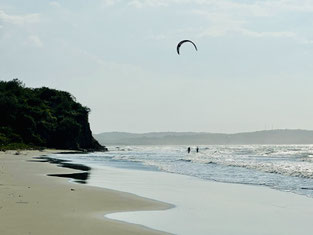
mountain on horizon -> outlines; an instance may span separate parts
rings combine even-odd
[[[313,131],[309,130],[293,129],[281,129],[277,130],[268,130],[230,134],[217,133],[199,132],[156,132],[137,134],[139,133],[117,132],[106,132],[94,135],[94,138],[98,140],[102,145],[211,145],[215,144],[220,145],[253,144],[313,144]]]

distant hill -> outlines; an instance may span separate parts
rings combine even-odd
[[[88,121],[89,108],[85,107],[78,103],[70,93],[45,87],[39,88],[26,88],[23,83],[17,79],[10,81],[0,81],[0,108],[1,112],[0,119],[0,149],[9,149],[13,146],[24,146],[44,147],[61,149],[90,150],[106,150],[93,138]]]
[[[101,144],[112,145],[211,145],[215,144],[219,145],[244,144],[313,144],[313,131],[305,130],[290,130],[287,129],[283,130],[271,130],[251,132],[231,134],[209,133],[181,132],[161,132],[140,134],[120,132],[109,132],[93,135]]]

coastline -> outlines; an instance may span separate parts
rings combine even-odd
[[[81,172],[78,170],[62,168],[52,164],[34,161],[33,157],[59,152],[59,150],[31,151],[20,151],[20,155],[15,155],[16,151],[12,151],[0,152],[0,234],[13,235],[21,235],[25,234],[40,235],[64,234],[68,235],[75,234],[118,234],[164,234],[166,233],[146,228],[143,226],[116,221],[105,218],[104,215],[110,213],[132,211],[159,210],[164,210],[170,208],[168,204],[140,197],[132,194],[80,184],[76,184],[70,183],[68,179],[56,177],[48,177],[47,174],[67,174]]]
[[[313,199],[288,192],[283,192],[260,186],[243,185],[208,181],[189,176],[162,172],[120,168],[90,164],[80,165],[80,161],[66,162],[61,163],[72,168],[59,167],[60,159],[52,164],[45,162],[46,157],[38,158],[43,155],[49,155],[60,152],[54,149],[44,151],[22,151],[19,155],[15,155],[16,151],[0,152],[0,234],[13,235],[33,234],[37,235],[46,234],[62,234],[66,235],[83,234],[169,234],[219,234],[230,235],[269,234],[273,235],[284,234],[309,234],[313,230],[313,226],[310,219],[313,213]],[[46,176],[50,174],[57,176],[65,174],[78,174],[88,170],[90,166],[92,170],[87,185],[71,183],[68,178]]]
[[[141,211],[114,213],[107,215],[108,218],[146,226],[151,228],[169,232],[174,234],[187,235],[191,234],[204,235],[208,234],[241,235],[259,234],[260,235],[299,234],[303,235],[310,234],[313,229],[311,218],[313,214],[313,199],[308,197],[290,192],[280,191],[263,186],[223,183],[204,180],[195,177],[156,171],[149,171],[101,166],[95,167],[87,184],[135,194],[143,197],[165,202],[175,205],[171,210],[155,211]]]

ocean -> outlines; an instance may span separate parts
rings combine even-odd
[[[99,152],[83,154],[56,154],[51,157],[70,161],[92,167],[86,184],[134,194],[173,205],[172,209],[161,211],[154,211],[122,212],[104,215],[108,218],[141,225],[158,230],[181,235],[195,234],[199,235],[214,234],[228,235],[273,234],[306,234],[313,229],[310,221],[313,211],[313,156],[313,145],[237,145],[231,146],[212,145],[208,146],[198,146],[200,152],[196,153],[196,146],[191,146],[191,152],[187,153],[188,146],[109,146],[109,152]],[[291,222],[293,226],[287,226]]]
[[[191,153],[187,153],[188,146],[109,146],[109,152],[100,152],[85,154],[75,154],[57,155],[58,158],[64,159],[93,166],[109,166],[119,168],[123,168],[150,171],[159,171],[184,175],[196,177],[200,179],[205,180],[229,183],[258,185],[311,197],[313,197],[313,145],[235,145],[231,146],[225,145],[211,145],[209,146],[199,146],[199,153],[196,152],[196,146],[191,147]]]

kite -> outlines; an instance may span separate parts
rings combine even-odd
[[[193,47],[194,46],[196,51],[197,51],[197,47],[194,42],[193,42],[190,40],[182,40],[182,41],[178,43],[177,48],[177,53],[180,54],[180,49],[181,45],[187,42],[191,43],[192,45],[193,43]]]

